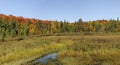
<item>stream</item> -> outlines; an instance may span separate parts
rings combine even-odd
[[[29,62],[26,64],[33,65],[41,65],[39,64],[46,65],[48,63],[52,63],[52,65],[63,65],[61,64],[56,60],[57,56],[57,53],[53,52],[55,53],[51,53],[39,58]]]
[[[41,58],[40,58],[34,62],[39,62],[43,64],[44,64],[49,60],[55,60],[57,55],[56,53],[52,53],[50,54],[49,54],[45,56],[44,56]]]

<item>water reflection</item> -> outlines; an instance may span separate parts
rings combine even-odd
[[[39,62],[43,64],[45,64],[48,60],[52,60],[56,59],[57,54],[56,53],[52,53],[50,54],[49,54],[45,56],[44,56],[41,58],[35,61],[35,62]]]

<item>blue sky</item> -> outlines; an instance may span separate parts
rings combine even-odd
[[[61,20],[63,21],[65,19],[71,22],[73,22],[79,19],[80,18],[81,18],[85,21],[92,20],[101,19],[105,18],[103,19],[109,19],[114,18],[112,19],[117,19],[117,17],[120,17],[120,0],[0,0],[0,13],[8,15],[12,14],[13,15],[17,16],[21,16],[29,18],[35,18],[45,20]]]

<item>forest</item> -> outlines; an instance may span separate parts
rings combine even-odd
[[[120,21],[118,17],[116,21],[115,19],[105,20],[106,19],[101,20],[85,21],[84,22],[81,18],[77,21],[71,23],[71,22],[65,20],[63,21],[59,21],[55,20],[57,21],[42,20],[31,18],[23,18],[22,16],[16,17],[18,16],[8,15],[9,16],[2,14],[0,14],[0,36],[1,40],[4,40],[4,38],[11,37],[20,37],[31,36],[36,35],[47,34],[62,33],[72,33],[87,32],[120,32]]]

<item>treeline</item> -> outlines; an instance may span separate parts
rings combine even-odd
[[[114,19],[108,20],[103,20],[89,21],[85,22],[81,19],[80,19],[77,21],[73,23],[71,23],[65,20],[63,21],[50,21],[46,20],[32,19],[20,17],[18,17],[11,15],[7,16],[2,14],[0,14],[0,37],[3,41],[5,37],[21,37],[28,36],[37,35],[44,34],[59,33],[67,33],[82,32],[120,32],[120,23],[119,19],[115,20]]]

